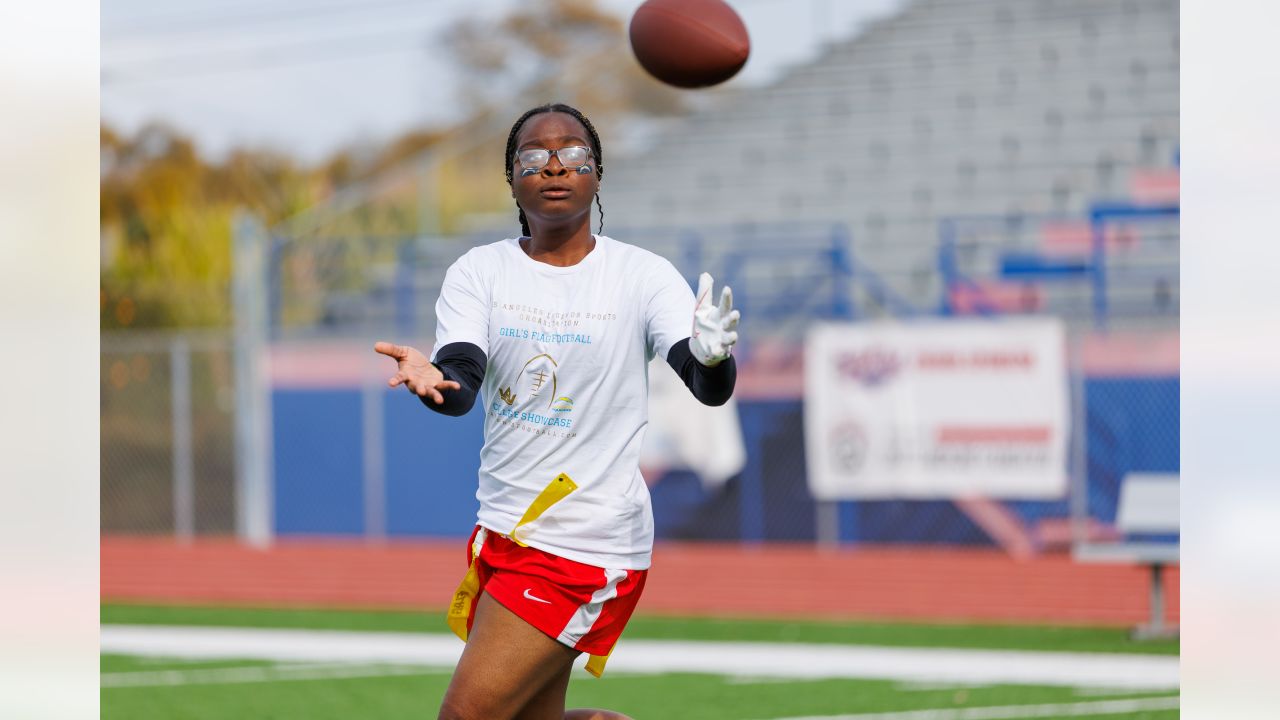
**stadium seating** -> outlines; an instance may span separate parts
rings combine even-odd
[[[938,274],[939,223],[950,217],[1003,216],[1072,220],[1086,229],[1090,204],[1105,200],[1167,201],[1176,196],[1176,169],[1169,167],[1178,145],[1178,3],[1174,0],[919,0],[847,40],[828,45],[818,58],[793,68],[766,87],[742,89],[653,135],[649,143],[614,161],[604,192],[611,227],[669,226],[690,228],[784,224],[801,218],[846,226],[857,262],[917,309],[936,309],[952,291]],[[1177,318],[1177,219],[1170,223],[1107,230],[1109,311],[1121,325],[1128,316]],[[1044,284],[1027,307],[1085,322],[1091,317],[1090,287]],[[971,237],[981,248],[970,258],[969,269],[990,274],[1001,250],[1042,250],[1046,239],[1031,227],[1014,237]],[[854,283],[853,304],[875,309],[866,287]],[[741,292],[771,294],[773,287],[745,286]]]

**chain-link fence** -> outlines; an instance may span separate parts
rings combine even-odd
[[[1075,495],[1048,502],[987,499],[816,502],[807,485],[803,396],[741,398],[737,406],[747,452],[747,467],[719,487],[708,487],[690,472],[677,470],[651,479],[659,538],[680,539],[999,546],[1016,553],[1066,551],[1073,540],[1105,541],[1121,539],[1114,527],[1121,485],[1130,473],[1177,473],[1179,416],[1175,336],[1147,335],[1098,340],[1099,336],[1078,336],[1071,340],[1072,439],[1067,469]],[[275,530],[279,534],[442,535],[467,526],[472,507],[480,429],[478,417],[461,420],[434,416],[396,392],[338,384],[327,387],[287,387],[273,390]],[[102,342],[102,529],[109,533],[174,535],[180,538],[236,531],[232,348],[225,336],[110,335]],[[446,449],[445,471],[430,473],[416,461],[427,436]]]
[[[1072,503],[1074,541],[1093,543],[1128,540],[1116,526],[1122,487],[1134,475],[1165,475],[1175,480],[1180,471],[1180,383],[1177,334],[1144,332],[1112,338],[1110,352],[1100,349],[1101,339],[1094,336],[1084,347],[1093,346],[1093,366],[1083,383],[1083,396],[1088,409],[1082,425],[1086,468],[1074,478]],[[1139,539],[1166,541],[1177,537],[1152,537]]]
[[[267,283],[270,292],[268,321],[274,338],[288,340],[345,337],[366,333],[394,333],[428,338],[434,330],[434,302],[448,266],[472,245],[465,237],[383,236],[379,237],[342,237],[272,238]]]
[[[943,284],[942,312],[949,315],[1048,314],[1061,318],[1071,326],[1133,328],[1176,326],[1179,310],[1179,207],[1175,205],[1139,206],[1123,204],[1100,204],[1093,206],[1088,216],[1054,215],[1025,215],[957,216],[943,219],[939,226],[938,268]]]
[[[1073,450],[1066,470],[1085,500],[1019,501],[978,498],[927,501],[895,500],[817,503],[806,485],[803,330],[813,321],[863,318],[855,299],[880,280],[857,269],[849,238],[838,225],[813,224],[786,266],[757,251],[777,244],[767,228],[756,228],[758,243],[724,232],[654,234],[649,240],[691,278],[702,268],[734,281],[749,351],[740,353],[738,412],[748,459],[743,471],[722,485],[709,487],[688,471],[651,478],[658,537],[684,539],[1003,546],[1015,552],[1066,550],[1079,533],[1092,540],[1112,539],[1119,490],[1127,473],[1178,471],[1177,331],[1142,336],[1118,330],[1101,334],[1076,327],[1069,342]],[[474,482],[480,438],[479,413],[463,420],[439,417],[369,379],[377,374],[367,340],[382,332],[391,337],[430,338],[432,307],[444,269],[465,247],[412,238],[354,244],[342,241],[272,242],[275,255],[265,270],[271,342],[258,353],[280,378],[301,370],[307,382],[264,383],[270,425],[265,427],[266,521],[275,534],[404,536],[464,534],[474,512]],[[104,334],[101,359],[102,523],[103,532],[177,535],[230,534],[238,530],[235,362],[230,334]],[[425,442],[439,444],[437,467],[425,469],[420,460]]]
[[[102,335],[100,363],[101,477],[101,526],[103,533],[196,535],[233,533],[235,525],[234,488],[233,374],[230,337],[225,335],[114,333]]]
[[[1065,468],[1069,491],[1057,500],[1028,500],[976,497],[930,500],[870,500],[817,503],[808,488],[804,417],[805,396],[744,399],[739,406],[748,455],[747,468],[721,488],[707,490],[692,473],[671,472],[652,488],[660,535],[675,539],[782,541],[1000,547],[1015,555],[1068,551],[1079,541],[1104,542],[1123,539],[1116,527],[1117,502],[1125,479],[1133,473],[1179,473],[1179,433],[1177,333],[1146,332],[1138,334],[1079,333],[1068,338],[1067,388],[1070,395],[1070,428]]]

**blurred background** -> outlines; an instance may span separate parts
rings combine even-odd
[[[752,35],[752,60],[735,80],[707,91],[675,91],[645,76],[630,53],[625,24],[639,3],[620,0],[290,2],[161,4],[118,0],[102,6],[101,246],[101,509],[104,622],[199,625],[201,617],[164,608],[441,610],[462,572],[460,546],[473,525],[482,412],[454,420],[425,411],[414,397],[385,390],[390,369],[370,348],[378,338],[430,348],[436,295],[447,266],[469,248],[520,232],[499,164],[510,123],[527,107],[554,100],[578,106],[599,127],[606,157],[603,233],[665,255],[692,282],[702,270],[731,285],[743,317],[736,402],[720,410],[689,409],[659,363],[645,461],[659,541],[642,617],[767,619],[783,638],[798,639],[795,617],[840,627],[968,627],[975,647],[1177,655],[1179,434],[1179,6],[1175,0],[743,0],[732,3]],[[838,688],[827,707],[779,708],[770,716],[861,708]],[[1114,716],[1175,717],[1166,694]],[[104,712],[164,701],[104,690]],[[1012,644],[997,639],[1011,627],[1042,634]],[[696,449],[680,442],[693,426],[711,434]],[[670,717],[764,717],[758,703],[750,714],[666,714]],[[1051,640],[1077,632],[1108,641]],[[822,577],[825,592],[793,579]]]

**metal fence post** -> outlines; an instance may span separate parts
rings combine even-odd
[[[1091,256],[1090,265],[1092,281],[1092,301],[1094,313],[1094,324],[1096,329],[1105,330],[1108,323],[1108,305],[1106,267],[1106,257],[1107,253],[1105,215],[1095,210],[1090,216],[1091,226]]]
[[[268,344],[267,305],[267,236],[260,223],[248,213],[238,213],[234,223],[232,302],[234,313],[235,436],[236,440],[236,528],[241,540],[256,546],[269,546],[273,536],[273,499],[271,392],[265,364]]]
[[[267,313],[268,335],[269,339],[277,339],[281,337],[284,327],[283,289],[284,281],[284,269],[283,262],[287,242],[286,238],[271,236],[269,240],[270,249],[268,259],[266,282],[268,290],[268,309]]]
[[[938,311],[940,316],[946,317],[956,314],[951,292],[956,280],[956,229],[951,220],[944,220],[940,225],[940,240],[938,254],[938,273],[942,282],[941,295]]]
[[[190,350],[185,338],[176,337],[171,340],[169,348],[171,372],[171,401],[173,444],[172,448],[173,494],[173,525],[176,538],[183,543],[191,542],[195,533],[195,499],[192,433],[192,418]]]
[[[1085,378],[1083,362],[1083,345],[1088,333],[1078,332],[1069,337],[1069,376],[1071,384],[1073,421],[1070,452],[1072,469],[1069,477],[1071,530],[1073,545],[1079,545],[1088,541],[1089,517],[1087,446],[1088,420],[1085,393]]]
[[[836,549],[840,544],[840,503],[836,500],[816,500],[815,505],[815,525],[817,546],[824,549]]]
[[[832,317],[849,320],[855,319],[854,305],[851,300],[851,290],[854,273],[854,261],[851,235],[843,224],[835,224],[831,232],[831,260],[833,287]]]
[[[418,330],[415,315],[414,278],[417,265],[417,241],[413,238],[401,239],[398,242],[395,252],[396,256],[393,284],[394,320],[396,331],[405,336],[410,336]]]

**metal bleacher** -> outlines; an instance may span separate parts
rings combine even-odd
[[[918,0],[848,40],[829,45],[817,59],[795,68],[767,87],[742,90],[655,135],[650,145],[614,161],[602,191],[612,227],[670,226],[683,228],[777,226],[800,220],[844,226],[858,266],[873,270],[881,290],[854,282],[849,304],[873,313],[895,311],[882,297],[888,291],[921,311],[942,307],[951,290],[940,273],[939,226],[954,217],[1075,218],[1085,223],[1095,203],[1128,200],[1135,173],[1170,168],[1178,145],[1179,12],[1176,0]],[[1111,312],[1122,324],[1126,315],[1177,319],[1177,226],[1175,222],[1126,230],[1136,242],[1108,253]],[[1039,310],[1086,322],[1091,312],[1088,284],[1043,283],[1035,289]],[[989,270],[993,249],[1039,251],[1045,238],[1029,226],[985,248]],[[969,259],[971,272],[985,255],[980,247]],[[644,245],[644,236],[622,238]],[[741,292],[773,292],[758,286]]]
[[[668,256],[693,283],[702,269],[732,283],[739,303],[756,311],[743,316],[766,322],[743,336],[794,341],[813,319],[995,312],[1051,312],[1080,327],[1098,322],[1097,289],[1106,289],[1109,326],[1176,324],[1178,315],[1178,219],[1107,220],[1105,280],[1081,272],[1074,278],[1006,279],[1000,271],[1008,256],[1031,253],[1089,256],[1090,210],[1099,204],[1132,202],[1171,183],[1176,203],[1179,89],[1178,0],[917,0],[847,39],[826,45],[815,60],[797,65],[769,85],[700,96],[697,112],[665,121],[643,136],[606,139],[611,159],[602,190],[609,234]],[[287,231],[273,244],[271,319],[280,338],[336,337],[361,329],[429,336],[434,324],[431,304],[447,265],[480,237],[325,238],[296,242]],[[510,212],[483,239],[510,231]]]

